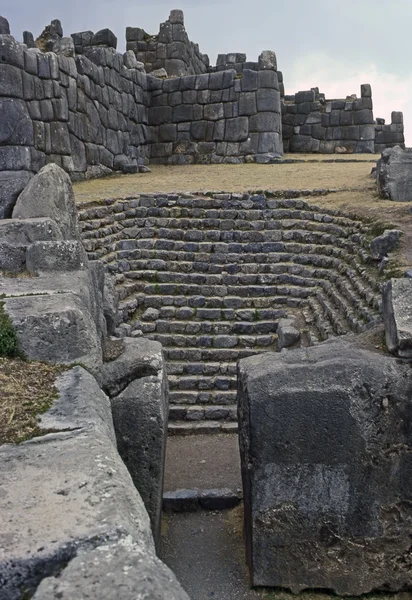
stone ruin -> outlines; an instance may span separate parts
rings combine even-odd
[[[71,366],[57,381],[59,397],[39,425],[48,434],[20,445],[0,447],[2,474],[0,505],[6,542],[0,548],[0,584],[7,600],[17,600],[24,593],[38,600],[90,594],[116,596],[121,586],[125,597],[188,598],[172,574],[156,555],[159,541],[166,435],[239,431],[242,463],[248,560],[253,585],[285,587],[295,592],[308,588],[328,589],[344,595],[410,589],[411,490],[409,473],[411,441],[411,377],[412,339],[409,314],[410,279],[392,279],[383,286],[376,267],[399,242],[400,231],[390,230],[376,237],[369,223],[333,210],[320,209],[308,200],[320,190],[277,193],[143,194],[75,207],[71,181],[117,170],[131,173],[149,161],[165,163],[271,161],[281,156],[283,143],[319,151],[331,140],[352,151],[373,151],[372,125],[389,146],[402,131],[373,121],[370,86],[362,86],[361,100],[326,101],[316,89],[287,98],[273,52],[264,52],[257,63],[247,63],[244,54],[221,55],[214,69],[185,34],[181,12],[175,10],[157,37],[128,29],[128,50],[123,57],[115,52],[116,41],[111,31],[83,32],[66,39],[57,21],[41,37],[42,50],[35,47],[29,32],[24,32],[25,46],[14,41],[0,18],[0,106],[5,117],[0,123],[0,295],[23,350],[30,359],[54,361]],[[389,355],[370,345],[367,336],[383,323]],[[143,71],[154,71],[176,69],[175,76],[158,78]],[[381,163],[402,149],[386,149]],[[285,129],[280,115],[288,116],[293,132]]]
[[[283,75],[277,68],[276,54],[264,51],[256,62],[247,62],[244,54],[219,55],[216,67],[210,66],[208,58],[188,39],[181,11],[172,11],[169,20],[160,26],[159,36],[150,36],[141,28],[126,28],[127,50],[123,55],[116,52],[117,38],[109,29],[76,33],[65,37],[59,20],[53,21],[36,41],[30,32],[24,32],[24,45],[11,36],[7,20],[2,18],[0,33],[0,108],[3,116],[0,127],[0,217],[10,217],[13,204],[31,176],[49,162],[57,163],[75,180],[102,175],[115,171],[127,173],[145,170],[148,162],[166,164],[268,162],[278,161],[284,152],[375,152],[397,145],[404,146],[402,113],[392,113],[392,125],[384,125],[382,119],[374,120],[370,85],[362,85],[361,98],[351,96],[343,100],[327,100],[316,88],[289,96],[284,93]]]

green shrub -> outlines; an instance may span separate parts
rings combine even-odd
[[[17,337],[9,317],[6,313],[4,307],[4,303],[0,302],[0,356],[7,356],[11,357],[20,356]]]

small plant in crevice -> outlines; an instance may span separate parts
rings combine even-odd
[[[22,354],[19,348],[17,337],[9,317],[5,311],[4,303],[0,301],[0,356],[15,357],[22,357]]]

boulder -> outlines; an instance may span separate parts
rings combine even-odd
[[[70,177],[64,170],[54,163],[50,163],[41,169],[29,182],[18,198],[12,214],[13,218],[22,219],[41,217],[48,217],[57,223],[63,238],[68,240],[80,238],[77,211]]]
[[[392,279],[385,284],[383,290],[383,308],[382,306],[386,343],[389,351],[403,358],[412,358],[412,308],[411,304],[412,282],[411,278],[404,278],[400,279]]]
[[[0,502],[3,540],[8,540],[0,549],[0,575],[3,597],[8,600],[18,600],[23,594],[38,600],[62,598],[103,598],[117,600],[120,589],[122,600],[133,600],[137,597],[169,600],[189,600],[173,574],[155,555],[149,519],[141,499],[117,451],[109,401],[92,376],[79,366],[58,377],[56,384],[58,396],[51,408],[41,418],[40,427],[45,435],[19,445],[8,445],[0,448],[1,485]]]
[[[412,465],[412,381],[409,364],[379,352],[357,347],[356,336],[349,335],[311,347],[282,353],[267,353],[241,360],[238,364],[238,403],[247,554],[253,586],[289,588],[295,594],[307,588],[332,591],[339,595],[359,595],[378,590],[393,591],[411,589],[412,576],[408,560],[412,527],[410,470]]]
[[[412,201],[412,148],[403,149],[399,146],[384,150],[381,157],[377,163],[377,183],[380,196],[384,198],[396,201]]]
[[[380,260],[384,257],[391,251],[399,246],[400,238],[402,234],[402,231],[394,229],[392,230],[385,230],[382,235],[378,236],[371,241],[370,245],[370,249],[372,258],[376,260]]]

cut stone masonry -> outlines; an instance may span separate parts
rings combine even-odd
[[[278,71],[275,52],[264,50],[256,62],[248,62],[243,54],[219,55],[217,67],[210,66],[208,60],[187,37],[181,11],[172,11],[169,20],[161,26],[160,36],[149,36],[140,28],[127,28],[127,53],[116,53],[117,39],[110,30],[79,32],[65,38],[60,21],[53,21],[34,44],[29,31],[24,34],[25,45],[11,37],[6,19],[0,31],[0,208],[0,219],[9,217],[16,199],[32,175],[49,162],[57,163],[75,180],[98,176],[117,171],[128,173],[146,170],[148,161],[170,164],[205,163],[277,162],[284,150],[295,152],[372,152],[398,144],[404,146],[402,113],[393,113],[391,126],[373,120],[371,86],[363,85],[360,100],[350,96],[345,100],[326,101],[316,88],[285,97],[282,72]],[[154,76],[161,68],[162,78]]]
[[[162,343],[168,366],[170,393],[170,432],[182,433],[203,430],[236,431],[236,362],[240,359],[258,353],[276,350],[278,322],[287,317],[300,317],[303,345],[309,345],[321,340],[350,331],[360,332],[380,322],[380,283],[364,264],[371,258],[366,243],[369,229],[367,225],[337,212],[318,208],[301,199],[275,199],[263,194],[216,194],[206,197],[178,194],[154,195],[111,201],[99,206],[83,205],[81,209],[82,239],[90,258],[102,260],[107,270],[115,275],[118,294],[120,319],[131,326],[133,335],[143,334]],[[189,424],[198,423],[197,429]]]

